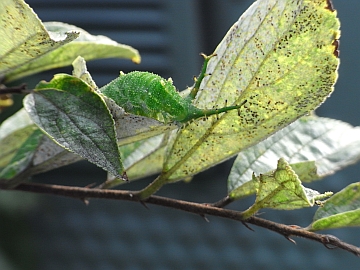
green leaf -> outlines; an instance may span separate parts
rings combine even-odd
[[[339,192],[335,194],[324,203],[316,212],[314,216],[312,224],[307,228],[312,231],[345,227],[360,226],[360,182],[351,184]]]
[[[52,35],[58,35],[65,32],[75,31],[81,34],[75,41],[65,45],[47,54],[42,56],[31,62],[17,69],[6,75],[6,80],[11,81],[26,76],[46,70],[67,66],[71,65],[75,58],[80,55],[87,61],[102,58],[114,58],[112,57],[130,59],[136,63],[140,63],[141,59],[138,51],[131,47],[130,46],[118,43],[104,36],[95,36],[90,34],[84,30],[75,26],[59,22],[47,22],[43,24]]]
[[[269,174],[261,174],[257,177],[253,176],[253,180],[259,182],[259,187],[257,191],[255,204],[247,210],[243,212],[243,217],[247,218],[253,215],[259,210],[263,208],[269,208],[285,210],[290,210],[312,206],[314,205],[315,201],[331,195],[333,193],[329,192],[322,194],[316,191],[306,188],[301,185],[301,182],[296,174],[285,160],[282,157],[278,162],[276,170]]]
[[[2,0],[0,3],[0,16],[2,19],[0,23],[0,35],[2,39],[0,46],[0,75],[7,73],[14,68],[22,66],[27,63],[77,38],[79,34],[75,31],[71,31],[54,34],[47,31],[37,16],[29,6],[23,0]]]
[[[38,90],[31,94],[26,96],[24,100],[24,106],[34,122],[47,134],[62,147],[77,154],[91,162],[106,170],[117,177],[125,179],[126,175],[121,162],[119,150],[117,145],[113,119],[103,99],[85,83],[81,80],[75,77],[64,74],[54,75],[53,79],[50,83],[42,82],[37,87]]]
[[[255,193],[255,186],[251,181],[253,172],[265,172],[273,170],[276,168],[275,160],[282,156],[288,161],[299,176],[302,182],[309,182],[317,180],[334,173],[338,170],[356,162],[360,159],[360,127],[354,127],[346,123],[337,120],[312,116],[302,118],[263,141],[241,152],[236,159],[230,173],[228,180],[228,190],[234,200],[235,199]],[[299,166],[304,166],[305,172],[300,172],[299,169],[294,167],[295,163]],[[317,171],[314,170],[314,166],[309,163],[314,161]],[[302,165],[302,161],[308,163]]]
[[[240,104],[247,101],[240,109],[214,116],[208,117],[207,121],[199,120],[188,124],[178,132],[173,134],[164,167],[162,178],[174,181],[193,175],[229,158],[241,151],[257,143],[320,105],[333,90],[333,86],[336,80],[339,61],[337,57],[337,39],[339,35],[339,21],[327,0],[281,1],[272,1],[258,0],[246,11],[229,31],[215,51],[216,56],[211,58],[206,73],[211,75],[204,78],[195,102],[196,106],[200,108],[222,107],[226,105]]]

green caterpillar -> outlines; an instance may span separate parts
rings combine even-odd
[[[115,103],[121,107],[127,112],[133,114],[152,118],[165,123],[176,122],[185,123],[195,119],[212,115],[240,108],[243,104],[225,107],[218,109],[200,109],[193,105],[192,102],[198,92],[202,79],[204,78],[208,62],[213,55],[207,56],[203,55],[205,59],[201,74],[195,81],[195,85],[188,96],[184,98],[180,96],[178,92],[173,84],[171,79],[167,80],[153,73],[136,71],[125,74],[121,72],[119,77],[114,80],[100,89],[101,93],[115,101]]]

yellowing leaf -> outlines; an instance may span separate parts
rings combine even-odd
[[[56,36],[51,36],[32,9],[22,0],[0,0],[0,34],[1,38],[0,49],[0,75],[2,75],[10,70],[35,59],[42,55],[55,49],[77,38],[80,33],[74,32],[60,33]]]
[[[328,0],[270,0],[258,0],[245,12],[229,31],[215,51],[217,55],[210,60],[206,73],[212,74],[204,78],[194,104],[201,108],[221,107],[246,102],[240,109],[210,117],[205,121],[201,120],[190,123],[173,135],[164,168],[163,175],[173,181],[198,173],[236,154],[242,150],[257,143],[307,113],[318,107],[332,91],[337,77],[338,55],[339,22]]]

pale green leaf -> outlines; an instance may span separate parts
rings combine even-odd
[[[2,152],[0,159],[0,180],[9,180],[13,178],[23,172],[28,168],[40,142],[44,134],[34,125],[32,125],[16,131],[11,133],[6,137],[0,140],[0,148]],[[12,181],[6,181],[11,185],[19,183]]]
[[[24,141],[30,136],[32,132],[35,133],[37,128],[24,109],[21,109],[2,123],[0,127],[0,147],[1,151],[0,160],[0,167],[5,167],[12,160],[16,153],[20,151],[20,148],[24,147]],[[19,174],[23,172],[23,177],[17,175],[15,180],[10,182],[12,183],[18,180],[24,180],[29,176],[42,172],[43,172],[67,165],[82,159],[81,157],[70,152],[61,147],[45,136],[43,136],[36,148],[31,160],[29,158],[27,162],[29,166],[25,168],[25,163],[22,171],[19,170]]]
[[[317,211],[314,216],[313,223],[307,228],[313,231],[320,230],[338,228],[345,227],[360,226],[360,182],[356,182],[351,184],[339,192],[335,194],[324,203]]]
[[[336,12],[331,9],[327,0],[284,1],[280,0],[258,0],[246,11],[229,31],[215,51],[216,55],[210,60],[206,73],[211,75],[205,77],[196,98],[195,105],[201,108],[222,107],[226,105],[240,104],[247,101],[238,111],[234,110],[220,115],[208,117],[207,121],[199,120],[188,124],[172,137],[163,173],[172,182],[195,174],[222,161],[255,144],[302,116],[318,107],[332,91],[337,77],[337,68],[339,63],[336,40],[339,36],[339,22],[336,16]]]
[[[38,132],[38,130],[26,113],[25,110],[20,110],[12,116],[5,120],[0,126],[0,147],[1,151],[0,160],[0,179],[5,180],[7,185],[12,185],[18,183],[28,177],[30,175],[24,175],[23,179],[11,179],[25,171],[30,165],[38,146],[36,143],[40,141],[43,134]]]
[[[15,131],[34,124],[32,120],[30,118],[27,113],[24,109],[20,109],[20,110],[10,117],[5,120],[0,126],[0,140],[1,140],[10,134]]]
[[[0,24],[0,34],[1,38],[0,49],[0,75],[7,73],[14,68],[22,66],[27,63],[77,38],[79,33],[75,31],[65,31],[54,35],[48,32],[37,16],[29,6],[23,0],[0,0],[0,15],[1,19]]]
[[[261,174],[257,177],[253,176],[253,181],[258,181],[259,185],[256,196],[256,200],[253,206],[252,206],[243,213],[243,217],[247,218],[253,215],[260,209],[265,208],[269,208],[285,210],[289,210],[313,206],[315,201],[331,195],[332,193],[330,192],[322,194],[314,190],[309,189],[302,186],[301,182],[296,174],[285,160],[282,157],[278,162],[276,170],[268,174]]]
[[[73,69],[73,73],[72,75],[78,78],[79,78],[88,84],[93,90],[97,90],[98,88],[95,82],[92,78],[91,74],[88,72],[85,59],[83,57],[79,56],[72,62]]]
[[[51,139],[49,137],[45,136],[38,147],[35,153],[32,161],[32,165],[30,173],[32,175],[52,170],[78,161],[83,159],[82,157],[67,150],[57,144]]]
[[[126,178],[121,161],[119,150],[117,145],[113,119],[103,99],[85,83],[81,80],[75,77],[64,74],[56,75],[52,81],[48,83],[42,82],[37,87],[38,90],[31,94],[26,96],[24,100],[24,106],[34,122],[59,145],[77,154],[120,178]]]
[[[105,101],[113,117],[115,123],[116,137],[119,145],[124,145],[149,138],[178,128],[178,126],[173,123],[165,124],[154,119],[142,116],[130,114],[125,112],[123,108],[119,107],[113,100],[104,96],[100,94]]]
[[[163,134],[151,138],[125,145],[121,146],[120,149],[124,167],[127,173],[129,181],[133,181],[141,178],[155,174],[160,172],[162,168],[167,136]],[[108,173],[107,181],[102,184],[100,188],[111,188],[124,182],[109,174]]]
[[[109,38],[100,35],[96,36],[90,34],[84,30],[75,26],[59,22],[47,22],[43,24],[52,35],[57,35],[64,32],[73,31],[79,32],[80,36],[75,41],[65,45],[52,52],[42,56],[34,61],[22,66],[6,75],[6,80],[10,81],[42,71],[71,65],[75,58],[80,55],[87,61],[102,58],[126,58],[131,60],[136,63],[140,63],[141,59],[137,50],[127,45],[121,44],[114,41]]]
[[[234,199],[251,194],[255,192],[254,184],[250,183],[253,172],[266,172],[276,169],[276,161],[279,157],[283,157],[288,161],[299,176],[302,182],[309,182],[320,179],[356,162],[360,159],[360,127],[354,127],[341,121],[313,116],[302,118],[263,141],[239,153],[231,170],[228,180],[228,188],[229,192]],[[317,168],[317,172],[311,164],[305,165],[305,172],[300,172],[299,169],[294,167],[296,162],[300,167],[303,162],[314,162]]]

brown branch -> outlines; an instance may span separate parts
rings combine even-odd
[[[360,248],[344,242],[332,235],[318,234],[298,227],[281,224],[256,217],[251,217],[247,220],[243,220],[241,212],[232,210],[215,207],[210,204],[206,204],[196,203],[157,196],[154,195],[143,201],[143,203],[158,205],[172,208],[200,215],[201,216],[211,215],[230,219],[255,225],[279,233],[289,240],[294,241],[289,237],[293,236],[305,238],[321,243],[328,248],[332,248],[336,247],[345,250],[354,254],[360,257]],[[123,200],[141,202],[136,195],[136,192],[117,190],[107,190],[65,186],[29,183],[23,183],[11,190],[26,191],[36,193],[49,194],[74,198],[85,200],[92,198]],[[6,188],[0,185],[0,189],[4,189]]]

